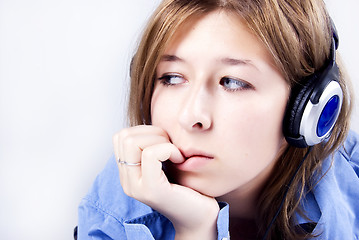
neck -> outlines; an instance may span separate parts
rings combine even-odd
[[[221,201],[226,202],[230,205],[229,210],[230,217],[234,218],[245,219],[255,219],[258,211],[258,199],[270,177],[273,169],[277,161],[275,160],[278,158],[274,158],[274,160],[261,172],[255,177],[245,184],[236,189],[217,198],[217,200]],[[278,157],[284,150],[286,145],[283,145],[279,151]]]
[[[230,218],[237,219],[255,219],[257,208],[257,203],[258,191],[253,189],[245,189],[241,188],[240,190],[238,189],[234,191],[217,198],[218,202],[219,201],[227,202],[229,205],[229,210]]]
[[[275,164],[274,160],[271,165],[249,182],[243,185],[239,188],[235,190],[217,198],[217,200],[229,203],[229,213],[232,218],[247,219],[255,219],[257,214],[258,208],[258,199],[266,183]]]
[[[258,228],[256,223],[257,201],[258,195],[260,191],[254,189],[248,188],[250,189],[241,189],[241,191],[237,190],[220,197],[216,200],[227,202],[229,205],[229,228],[231,239],[236,240],[248,240],[257,239]]]

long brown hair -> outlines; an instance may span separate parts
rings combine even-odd
[[[157,67],[160,58],[177,29],[185,22],[194,16],[203,15],[216,10],[227,11],[238,15],[247,26],[263,43],[271,54],[277,66],[290,86],[300,84],[306,76],[310,75],[321,68],[328,58],[332,39],[331,23],[324,2],[320,0],[164,0],[153,14],[146,27],[136,53],[131,64],[131,84],[129,104],[128,109],[130,125],[151,124],[150,107]],[[302,197],[306,194],[305,189],[310,189],[317,183],[313,181],[314,174],[319,174],[322,161],[342,144],[348,131],[351,110],[350,83],[345,76],[343,68],[337,58],[337,63],[340,69],[340,78],[339,83],[343,90],[343,105],[337,122],[328,141],[314,146],[309,155],[297,173],[285,198],[286,185],[299,165],[307,150],[288,146],[286,150],[278,159],[271,177],[258,198],[257,224],[260,230],[258,236],[263,236],[284,197],[284,203],[276,221],[272,226],[267,239],[295,239],[306,238],[312,235],[294,228],[295,222],[295,212],[300,212],[299,203]]]

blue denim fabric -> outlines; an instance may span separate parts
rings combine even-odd
[[[175,231],[172,224],[167,218],[148,206],[124,194],[120,184],[116,159],[112,157],[104,169],[98,176],[88,194],[81,202],[79,208],[78,239],[98,239],[131,240],[174,239]],[[317,239],[359,239],[359,136],[351,131],[343,147],[339,149],[335,154],[324,161],[323,170],[324,175],[312,191],[302,200],[301,205],[310,220],[302,218],[297,214],[298,224],[312,222],[316,223],[314,233],[319,235]],[[218,240],[229,239],[229,206],[225,203],[219,203],[221,209],[217,220]]]

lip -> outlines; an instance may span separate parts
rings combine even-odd
[[[210,154],[203,152],[203,151],[191,149],[192,150],[182,151],[180,150],[185,159],[185,161],[179,164],[174,165],[179,169],[185,171],[193,171],[197,170],[201,168],[207,164],[212,160],[214,159],[214,156]]]

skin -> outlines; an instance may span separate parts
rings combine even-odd
[[[141,166],[136,167],[119,164],[121,184],[127,194],[149,205],[169,218],[176,228],[176,239],[216,239],[216,220],[219,210],[217,201],[227,201],[230,205],[230,214],[233,219],[253,219],[256,211],[255,200],[273,168],[278,155],[286,145],[282,132],[282,121],[289,94],[289,86],[275,66],[272,58],[264,46],[247,28],[238,17],[221,11],[217,11],[207,15],[192,19],[178,30],[165,52],[156,70],[157,78],[151,104],[152,126],[138,126],[125,129],[114,136],[115,155],[122,160],[133,163],[141,162]],[[172,179],[170,183],[162,168],[162,164],[165,160],[167,170]]]

